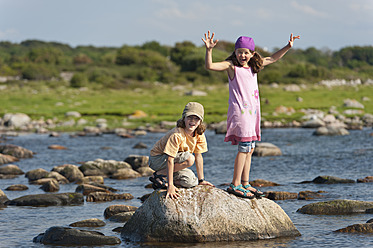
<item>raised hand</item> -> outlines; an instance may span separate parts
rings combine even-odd
[[[293,36],[293,33],[291,33],[289,43],[290,47],[292,47],[295,39],[300,39],[300,38],[299,34],[298,36]]]
[[[211,34],[209,30],[207,34],[206,33],[204,34],[205,38],[204,40],[202,37],[202,41],[205,43],[206,49],[210,49],[214,47],[215,47],[218,42],[218,40],[214,41],[213,40],[215,34],[213,33]]]

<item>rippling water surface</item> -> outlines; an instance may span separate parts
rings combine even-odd
[[[263,141],[275,144],[282,150],[283,155],[274,157],[253,157],[250,180],[259,179],[271,180],[283,186],[262,188],[263,192],[269,190],[296,192],[307,190],[315,191],[322,190],[327,192],[324,199],[306,201],[296,200],[276,201],[289,216],[302,235],[297,238],[244,242],[193,244],[143,245],[123,242],[116,247],[307,247],[373,247],[373,235],[349,234],[334,233],[333,231],[353,224],[364,223],[373,217],[373,215],[362,214],[335,216],[317,216],[300,214],[295,211],[307,204],[318,201],[342,199],[373,201],[373,183],[338,184],[332,185],[298,184],[299,182],[312,180],[319,175],[328,175],[343,178],[355,179],[373,176],[373,144],[372,129],[365,129],[361,131],[350,131],[350,136],[326,137],[312,136],[313,129],[264,129],[262,133]],[[91,218],[98,218],[104,220],[103,213],[107,206],[118,204],[140,206],[141,202],[138,198],[153,191],[143,187],[149,183],[148,177],[128,180],[119,180],[105,179],[105,184],[118,189],[120,193],[130,193],[136,198],[128,201],[117,201],[101,203],[89,203],[79,206],[45,207],[22,207],[10,206],[0,210],[0,247],[49,247],[41,244],[33,243],[32,239],[52,226],[67,226],[74,222]],[[123,160],[131,154],[148,155],[151,147],[163,134],[150,132],[147,136],[140,136],[133,139],[124,139],[114,135],[106,135],[95,137],[81,137],[71,138],[67,133],[55,138],[33,134],[9,138],[5,143],[22,146],[36,153],[33,159],[23,159],[16,163],[24,172],[38,168],[43,168],[49,171],[55,166],[69,163],[78,165],[83,161],[94,160],[98,158],[104,159]],[[204,155],[205,178],[218,187],[221,184],[230,182],[233,174],[233,164],[237,147],[223,142],[224,136],[208,131],[206,135],[208,140],[209,152]],[[24,195],[45,193],[36,185],[29,185],[27,178],[21,176],[15,179],[0,179],[0,187],[10,200]],[[111,230],[124,224],[106,221],[107,226],[88,230],[96,230],[110,236],[121,236]],[[17,192],[3,190],[13,184],[27,184],[30,190]],[[59,193],[75,191],[77,184],[62,185]],[[69,150],[49,150],[48,145],[57,144],[66,146]],[[131,148],[140,141],[148,145],[148,149],[135,149]]]

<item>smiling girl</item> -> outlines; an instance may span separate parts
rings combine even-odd
[[[198,185],[205,185],[214,186],[204,179],[203,166],[203,160],[202,153],[208,152],[205,134],[206,127],[203,122],[204,110],[203,106],[199,103],[195,102],[189,102],[185,107],[182,114],[182,118],[177,121],[177,126],[164,135],[152,148],[150,154],[149,165],[155,172],[149,179],[153,184],[153,189],[167,188],[166,198],[176,199],[179,195],[178,190],[175,186],[176,185],[188,188]],[[195,161],[198,179],[193,172],[187,168],[192,166]],[[167,183],[164,178],[167,174]]]
[[[227,190],[228,192],[241,197],[253,199],[255,196],[260,197],[263,193],[249,185],[249,177],[251,162],[251,157],[255,147],[255,141],[260,141],[261,137],[260,124],[260,107],[259,92],[257,80],[257,73],[265,66],[273,63],[280,59],[293,45],[294,40],[300,37],[291,35],[287,45],[269,57],[262,58],[255,50],[254,40],[250,37],[242,36],[238,38],[235,44],[235,51],[225,61],[212,63],[212,50],[216,45],[219,40],[213,41],[214,34],[209,31],[205,35],[205,39],[201,38],[206,47],[205,64],[206,69],[214,71],[226,71],[228,75],[229,85],[229,105],[227,117],[227,132],[224,141],[233,143],[231,145],[238,145],[238,152],[235,159],[233,178],[232,182]]]

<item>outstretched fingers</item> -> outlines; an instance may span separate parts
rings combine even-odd
[[[289,43],[292,48],[293,44],[293,43],[295,39],[300,39],[300,35],[296,36],[293,36],[293,33],[291,33]]]
[[[292,32],[290,36],[290,41],[294,41],[296,39],[300,39],[300,35],[296,36],[295,35],[294,37]]]
[[[208,48],[212,48],[217,44],[218,40],[214,41],[214,39],[213,41],[215,33],[208,31],[208,32],[204,34],[204,38],[202,38],[202,40],[205,44],[207,49]]]

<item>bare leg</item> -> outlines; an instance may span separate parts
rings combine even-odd
[[[243,169],[243,171],[241,179],[242,183],[244,186],[248,184],[249,184],[249,177],[251,166],[251,162],[252,154],[254,150],[252,148],[250,153],[247,153],[247,155]]]
[[[249,155],[249,153],[239,152],[238,152],[236,156],[234,167],[234,171],[232,183],[229,189],[233,190],[232,184],[233,184],[234,187],[241,185],[241,180],[243,172],[247,158]],[[244,195],[248,197],[254,197],[254,196],[251,192],[247,191],[241,187],[239,188],[242,190],[234,189],[234,190],[237,194],[238,193],[243,196]]]
[[[232,183],[236,186],[238,186],[240,183],[241,185],[241,179],[247,155],[247,153],[242,152],[238,152],[235,159],[234,170],[233,179]]]
[[[247,186],[248,184],[249,186],[249,177],[251,165],[251,160],[254,149],[255,148],[252,148],[250,153],[247,154],[247,156],[243,170],[241,181],[243,186],[246,186],[244,188],[254,193],[260,195],[264,193],[260,191],[259,190],[252,187]]]

